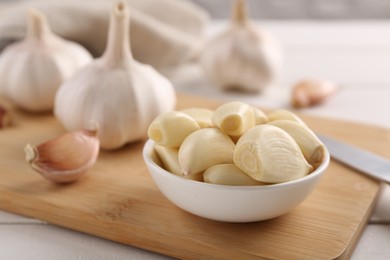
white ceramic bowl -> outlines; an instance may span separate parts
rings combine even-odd
[[[154,181],[163,194],[173,203],[184,210],[196,215],[213,220],[228,222],[249,222],[265,220],[277,217],[286,213],[296,207],[307,198],[312,191],[329,164],[329,154],[326,150],[326,157],[322,164],[314,171],[308,175],[300,179],[284,183],[264,186],[232,186],[211,184],[185,179],[168,172],[158,165],[158,158],[153,148],[155,142],[148,140],[145,145],[143,151],[143,156],[149,171]]]

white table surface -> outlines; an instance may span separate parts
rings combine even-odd
[[[185,66],[172,75],[172,79],[178,92],[217,98],[223,100],[241,100],[268,108],[288,108],[291,85],[301,78],[315,77],[333,80],[342,86],[340,92],[323,105],[302,110],[303,113],[355,121],[390,128],[390,21],[359,21],[339,22],[289,21],[267,21],[260,24],[269,30],[283,42],[285,49],[285,65],[283,77],[273,85],[262,95],[233,94],[220,91],[205,80],[197,66]],[[68,259],[167,259],[168,257],[52,225],[45,222],[0,211],[0,260],[18,259]],[[390,186],[383,185],[382,195],[379,200],[377,206],[354,251],[351,260],[367,259],[390,259]],[[227,25],[222,21],[214,22],[207,35],[213,34]]]

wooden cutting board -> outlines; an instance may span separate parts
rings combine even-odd
[[[57,136],[63,132],[62,126],[50,115],[31,115],[15,111],[15,125],[9,128],[0,130],[0,209],[44,220],[57,225],[174,257],[189,259],[246,259],[255,258],[278,259],[345,259],[351,254],[373,208],[380,186],[377,182],[337,163],[332,161],[328,170],[314,191],[306,201],[297,208],[282,217],[262,222],[240,224],[224,223],[204,219],[183,211],[172,204],[160,193],[148,173],[142,159],[141,152],[143,142],[134,143],[114,152],[101,152],[97,163],[91,172],[78,182],[67,185],[60,185],[51,183],[30,169],[24,158],[23,146],[28,143],[37,144]],[[388,130],[360,124],[306,116],[302,118],[317,132],[335,137],[390,158],[390,135]],[[220,103],[200,98],[180,96],[178,107],[205,107],[214,108]]]

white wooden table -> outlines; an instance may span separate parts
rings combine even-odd
[[[390,21],[360,22],[352,21],[344,22],[284,21],[272,22],[261,22],[263,27],[274,33],[285,44],[285,72],[283,77],[262,95],[252,95],[225,93],[218,90],[205,80],[196,66],[187,66],[178,70],[172,77],[178,92],[197,95],[203,95],[223,100],[239,99],[254,104],[270,108],[288,107],[291,85],[301,78],[315,77],[333,80],[342,86],[341,91],[324,105],[301,111],[310,114],[357,121],[390,128]],[[39,220],[27,218],[0,211],[0,260],[11,259],[59,259],[160,259],[169,258],[157,254],[51,225]],[[385,185],[376,209],[352,256],[352,260],[369,259],[390,259],[390,188]],[[220,21],[210,27],[209,35],[219,31],[226,23]]]

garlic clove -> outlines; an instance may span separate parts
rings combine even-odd
[[[52,109],[54,105],[54,97],[57,90],[61,83],[72,75],[77,70],[91,61],[92,57],[87,50],[80,45],[63,39],[56,35],[51,31],[44,15],[36,10],[30,10],[27,18],[27,32],[26,37],[22,40],[8,45],[3,51],[0,56],[0,92],[6,98],[19,107],[28,111],[35,112],[48,111]]]
[[[258,181],[270,183],[279,183],[294,180],[302,177],[308,174],[312,170],[312,166],[305,159],[298,145],[292,137],[283,130],[273,125],[264,124],[254,127],[243,134],[237,143],[234,152],[234,162],[236,166],[253,178]]]
[[[315,168],[317,168],[325,158],[325,146],[318,138],[314,133],[314,132],[307,127],[299,123],[289,120],[277,120],[269,123],[270,124],[278,127],[285,131],[296,141],[302,152],[307,161]]]
[[[234,143],[229,137],[220,130],[216,128],[204,128],[190,134],[183,142],[179,149],[179,156],[178,154],[179,161],[182,171],[185,175],[196,174],[202,172],[212,166],[217,164],[228,163],[233,163],[233,157]]]
[[[160,145],[155,145],[154,149],[157,153],[165,169],[171,173],[184,178],[187,179],[198,181],[203,181],[203,174],[202,172],[197,174],[186,175],[185,176],[181,170],[178,159],[178,149],[176,148],[171,148]]]
[[[246,131],[255,125],[255,116],[252,107],[245,103],[237,101],[226,103],[220,106],[215,110],[213,115],[212,120],[215,126],[219,128],[227,134],[231,136],[240,136]]]
[[[172,111],[163,114],[157,117],[150,125],[148,129],[148,136],[155,142],[160,145],[163,145],[169,147],[179,147],[187,136],[193,132],[200,129],[199,124],[193,118],[186,114],[178,111]]]
[[[198,123],[201,128],[208,128],[215,127],[213,123],[212,122],[212,116],[214,112],[214,111],[209,109],[203,108],[190,108],[188,109],[184,109],[179,111],[192,117]]]
[[[228,29],[210,40],[204,47],[200,57],[200,64],[205,74],[214,84],[222,89],[234,89],[246,92],[261,92],[277,78],[281,70],[283,61],[281,45],[272,35],[253,24],[247,16],[245,1],[240,0],[236,0],[232,10],[232,23]]]
[[[159,115],[174,109],[176,101],[175,91],[171,82],[149,65],[141,64],[134,59],[129,46],[130,41],[129,37],[130,17],[127,1],[121,1],[113,5],[111,13],[106,49],[103,55],[81,69],[61,85],[56,94],[54,112],[57,118],[68,131],[85,129],[90,121],[96,122],[99,127],[98,136],[101,148],[113,150],[122,147],[126,144],[146,138],[149,125]]]
[[[307,80],[303,80],[295,84],[292,91],[291,98],[291,103],[293,107],[297,108],[301,108],[313,106],[320,104],[327,100],[331,96],[337,92],[338,86],[332,82],[324,80],[309,79]]]
[[[156,145],[155,144],[154,149],[158,155],[163,164],[164,168],[165,169],[170,172],[174,174],[179,176],[183,176],[184,175],[182,171],[181,170],[178,159],[178,148],[173,148],[167,147],[160,145]]]
[[[267,114],[268,118],[270,122],[278,120],[288,120],[296,122],[302,124],[306,126],[306,125],[302,119],[292,112],[288,110],[284,109],[277,109]]]
[[[27,144],[25,148],[26,160],[34,170],[41,174],[44,177],[54,182],[63,183],[72,182],[78,179],[82,176],[95,164],[99,151],[99,141],[96,136],[96,131],[81,130],[79,131],[68,132],[54,139],[48,141],[37,146],[32,146],[31,144]]]
[[[203,175],[205,182],[210,183],[222,185],[243,186],[264,185],[264,183],[256,181],[240,169],[234,164],[219,164],[211,167],[206,170]]]
[[[255,120],[255,125],[258,125],[263,124],[268,122],[269,120],[266,114],[260,109],[256,107],[252,106],[253,112],[254,112]]]
[[[3,128],[7,127],[11,125],[11,118],[8,112],[4,107],[0,106],[0,129]]]

